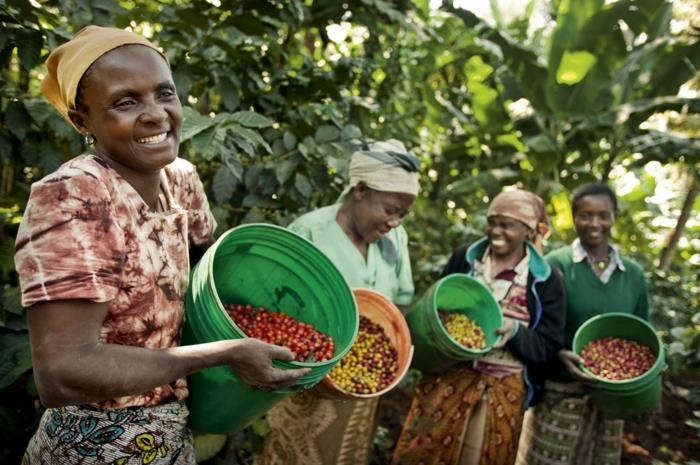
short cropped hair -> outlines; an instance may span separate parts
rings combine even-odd
[[[613,212],[617,214],[617,198],[613,190],[608,185],[600,183],[588,183],[579,187],[573,194],[571,202],[573,215],[575,215],[579,204],[582,198],[591,195],[605,195],[611,200],[613,207]]]

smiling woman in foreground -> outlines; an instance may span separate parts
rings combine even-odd
[[[291,360],[291,351],[253,339],[229,340],[178,348],[184,313],[183,300],[189,273],[188,248],[208,244],[216,227],[194,165],[177,157],[183,113],[166,57],[152,44],[136,34],[118,29],[89,26],[49,55],[42,91],[49,101],[82,134],[95,153],[78,156],[34,184],[17,237],[15,261],[27,313],[35,379],[40,397],[48,408],[25,453],[23,464],[193,464],[194,458],[191,436],[185,426],[188,413],[184,400],[187,395],[186,374],[215,365],[229,365],[245,383],[267,390],[291,385],[308,369],[284,371],[271,367],[272,358]]]

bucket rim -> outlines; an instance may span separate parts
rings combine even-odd
[[[330,359],[319,362],[283,361],[277,360],[273,360],[273,365],[280,368],[320,368],[329,365],[335,365],[350,349],[356,338],[359,327],[359,311],[357,311],[357,302],[354,294],[338,269],[326,255],[321,252],[315,244],[302,236],[293,232],[286,228],[277,225],[265,223],[247,223],[231,228],[221,235],[207,251],[212,251],[211,259],[207,260],[206,264],[207,266],[208,276],[214,276],[214,261],[218,247],[225,238],[234,233],[246,229],[252,229],[257,228],[273,230],[310,244],[314,250],[318,252],[318,255],[330,265],[340,278],[339,282],[348,289],[348,293],[351,297],[352,303],[356,310],[355,315],[355,321],[352,342],[346,346],[344,350],[335,355]],[[209,280],[213,291],[213,296],[219,311],[222,311],[230,322],[232,329],[236,332],[243,338],[249,338],[233,320],[225,310],[223,304],[220,299],[216,284],[213,278]]]
[[[652,325],[647,321],[637,315],[621,312],[610,312],[591,317],[579,326],[572,341],[572,349],[583,328],[591,325],[600,320],[612,317],[622,317],[631,319],[640,323],[650,331],[656,338],[659,348],[657,358],[653,366],[640,375],[635,377],[623,380],[611,380],[597,375],[593,373],[584,366],[580,366],[584,372],[594,377],[597,383],[602,386],[606,385],[619,387],[636,382],[653,372],[660,372],[650,377],[651,381],[661,374],[662,367],[659,366],[665,363],[665,350],[663,342]]]

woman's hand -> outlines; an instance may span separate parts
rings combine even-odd
[[[580,368],[584,363],[583,359],[572,351],[566,350],[562,350],[558,352],[559,358],[566,368],[569,373],[577,380],[589,384],[595,382],[596,380],[593,376],[589,375]]]
[[[275,345],[251,338],[236,340],[230,351],[231,360],[229,364],[243,382],[255,388],[267,391],[279,389],[291,386],[302,376],[309,372],[310,368],[288,369],[280,369],[272,366],[272,360],[293,361],[293,354],[288,348]]]
[[[503,324],[500,328],[495,331],[496,334],[501,336],[501,338],[497,343],[493,345],[493,348],[498,349],[504,347],[511,338],[512,338],[518,327],[518,322],[505,316]]]

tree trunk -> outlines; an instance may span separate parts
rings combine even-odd
[[[670,232],[665,247],[663,248],[659,262],[659,269],[665,269],[669,266],[673,259],[681,236],[692,211],[696,196],[700,191],[700,185],[695,176],[691,173],[689,178],[688,187],[681,211],[675,227]]]

